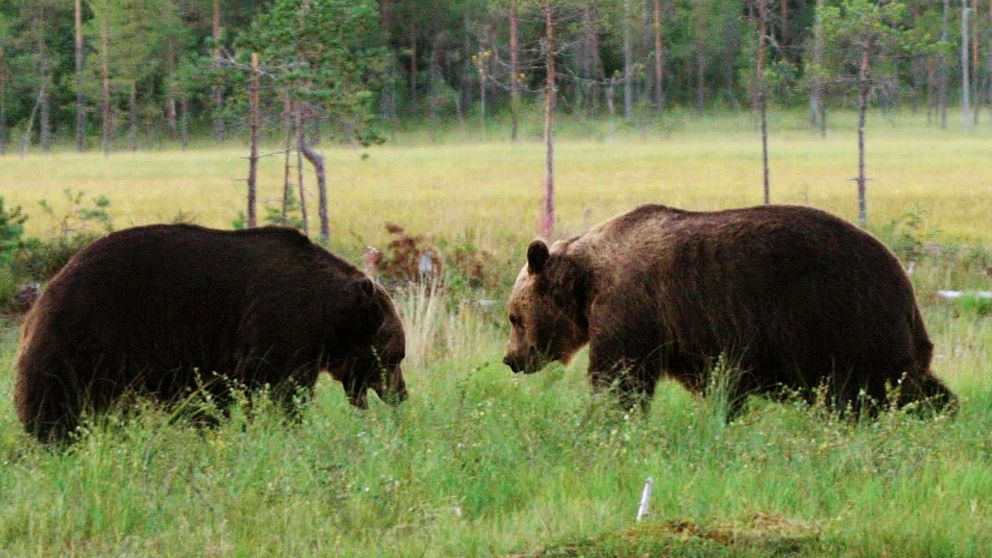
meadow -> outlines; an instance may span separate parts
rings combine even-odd
[[[942,131],[927,126],[923,115],[872,115],[868,155],[870,227],[907,259],[936,352],[933,370],[962,398],[958,415],[921,420],[911,413],[890,410],[874,421],[841,420],[821,405],[753,399],[749,413],[727,425],[719,394],[700,399],[665,380],[647,417],[623,415],[587,388],[584,356],[532,376],[515,376],[500,361],[508,330],[500,304],[537,228],[544,150],[530,127],[523,142],[509,144],[495,127],[482,134],[452,123],[392,131],[390,143],[365,151],[344,147],[327,148],[332,248],[357,263],[366,246],[385,246],[387,221],[436,243],[467,244],[489,253],[497,287],[432,296],[421,286],[398,287],[394,293],[409,336],[405,374],[412,397],[397,409],[373,400],[367,412],[350,408],[339,386],[325,378],[298,424],[265,407],[248,419],[242,410],[216,428],[201,430],[154,407],[97,421],[68,451],[46,450],[24,434],[12,408],[12,363],[17,347],[17,323],[0,324],[0,555],[363,556],[988,556],[992,549],[992,310],[980,301],[950,303],[933,296],[937,289],[992,289],[992,168],[988,164],[992,127]],[[570,235],[640,203],[661,203],[694,210],[760,204],[760,147],[749,114],[704,118],[675,113],[662,123],[627,127],[564,121],[557,151],[558,236]],[[102,155],[67,153],[0,158],[0,196],[29,212],[28,233],[43,237],[57,234],[57,220],[38,212],[37,200],[47,199],[60,214],[65,188],[108,197],[115,227],[178,219],[227,228],[243,208],[244,148],[235,144]],[[772,201],[810,205],[854,218],[856,147],[851,114],[833,115],[827,139],[806,128],[799,114],[785,113],[771,119]],[[280,197],[282,158],[270,156],[262,163],[260,200],[272,204]],[[649,475],[655,482],[650,514],[644,522],[633,521],[642,485]]]

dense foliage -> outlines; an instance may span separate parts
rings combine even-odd
[[[249,51],[258,51],[265,77],[263,104],[270,121],[277,120],[285,90],[322,104],[321,116],[346,138],[364,138],[370,119],[465,117],[471,113],[489,114],[510,107],[513,67],[523,100],[539,101],[544,84],[542,3],[535,0],[377,0],[89,0],[80,2],[82,48],[76,73],[74,2],[49,0],[0,0],[0,150],[27,137],[45,147],[75,135],[77,111],[90,138],[103,128],[111,145],[187,141],[191,132],[212,130],[217,140],[246,121],[246,70]],[[765,74],[777,103],[798,106],[808,101],[815,121],[819,102],[853,105],[851,41],[848,13],[865,3],[831,0],[556,0],[559,110],[585,115],[664,111],[675,104],[702,110],[750,105],[759,2],[764,2],[769,49]],[[972,104],[982,106],[992,85],[992,6],[973,0],[966,16],[960,2],[939,3],[928,0],[887,0],[869,3],[884,14],[875,33],[906,37],[897,43],[882,40],[873,50],[872,102],[885,108],[901,105],[925,106],[932,112],[961,98],[965,75]],[[519,31],[516,65],[511,62],[511,13]]]

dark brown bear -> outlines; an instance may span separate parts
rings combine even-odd
[[[22,336],[15,391],[16,412],[27,430],[42,440],[64,440],[78,424],[81,414],[102,412],[128,392],[171,403],[202,387],[223,404],[233,385],[250,389],[270,385],[275,397],[292,409],[293,396],[312,389],[322,369],[341,382],[352,405],[365,408],[367,388],[373,388],[386,402],[398,402],[407,396],[399,364],[404,356],[404,331],[391,301],[385,291],[351,265],[320,248],[293,229],[272,227],[232,232],[187,225],[158,225],[128,229],[105,236],[79,253],[53,278],[25,320]]]
[[[730,397],[730,417],[740,411],[746,394],[777,392],[786,386],[811,396],[814,387],[826,385],[833,403],[860,405],[861,393],[883,403],[890,388],[900,384],[898,405],[931,397],[938,404],[952,403],[955,397],[929,370],[933,346],[928,337],[909,280],[894,255],[872,236],[847,222],[816,209],[787,206],[767,206],[712,212],[691,212],[651,204],[612,219],[575,238],[555,243],[550,250],[541,240],[532,242],[507,306],[513,330],[504,362],[514,371],[535,372],[554,359],[565,362],[586,343],[590,344],[589,376],[594,389],[615,388],[625,408],[650,399],[663,372],[697,393],[705,388],[715,361],[722,355],[741,367]]]

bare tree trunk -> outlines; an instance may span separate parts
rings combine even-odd
[[[431,50],[429,58],[429,86],[428,105],[430,118],[433,120],[437,118],[438,100],[438,92],[442,87],[438,84],[444,82],[442,70],[442,60],[444,56],[444,44],[447,40],[448,35],[447,31],[440,31],[434,35],[431,41]]]
[[[781,45],[784,46],[789,44],[789,33],[788,0],[781,0],[781,14],[780,29]]]
[[[302,109],[299,107],[295,107],[295,126],[296,148],[297,180],[301,213],[301,217],[304,233],[309,235],[309,224],[303,170],[303,154],[302,149],[303,143],[303,124]]]
[[[383,87],[380,99],[380,114],[382,119],[389,122],[395,122],[397,118],[397,96],[396,77],[398,73],[398,62],[396,52],[392,45],[388,44],[389,53],[388,62],[388,78]],[[380,15],[379,20],[380,29],[384,37],[391,37],[393,25],[393,6],[391,0],[379,0]]]
[[[0,155],[6,155],[8,144],[8,136],[9,132],[8,128],[6,100],[7,84],[8,80],[6,67],[3,63],[5,54],[3,47],[0,47]]]
[[[606,99],[608,114],[610,115],[611,119],[615,117],[615,108],[616,84],[618,80],[615,73],[610,79],[605,90]]]
[[[285,135],[284,154],[284,178],[282,204],[280,219],[280,224],[285,225],[288,223],[288,213],[291,196],[291,185],[290,181],[291,167],[292,127],[293,102],[288,90],[284,94],[283,100],[284,104],[283,117],[283,131]]]
[[[696,67],[697,71],[696,80],[696,109],[698,113],[702,114],[704,110],[705,98],[705,56],[700,48],[696,54]]]
[[[488,29],[480,40],[480,47],[484,52],[479,55],[477,60],[480,101],[480,132],[484,140],[486,133],[487,94],[487,72],[488,58],[486,51],[489,36]]]
[[[411,18],[410,29],[410,39],[411,43],[410,50],[410,91],[411,113],[415,117],[418,111],[417,74],[417,38],[416,25],[413,18]]]
[[[166,88],[166,92],[165,107],[170,140],[175,141],[177,138],[178,125],[177,127],[177,111],[174,87],[170,84]],[[168,42],[166,55],[167,57],[167,66],[166,81],[170,82],[175,70],[175,58],[176,56],[174,47],[170,38]]]
[[[75,0],[74,5],[75,41],[75,76],[76,98],[76,114],[75,137],[76,148],[78,152],[84,152],[86,148],[85,139],[85,102],[83,92],[83,81],[84,47],[82,28],[82,9],[81,0]]]
[[[992,41],[988,41],[986,48],[986,66],[987,80],[986,101],[988,105],[990,113],[990,118],[992,118]],[[989,1],[989,33],[992,33],[992,0]]]
[[[816,127],[818,123],[821,110],[820,106],[823,102],[822,79],[821,77],[824,52],[824,28],[822,20],[823,0],[816,0],[814,32],[814,49],[813,60],[816,67],[817,75],[812,84],[810,100],[810,122],[811,126]]]
[[[545,60],[547,80],[546,85],[545,124],[546,168],[545,195],[541,226],[541,234],[546,239],[551,239],[553,232],[555,219],[554,212],[554,161],[553,120],[556,97],[556,72],[554,56],[555,52],[554,33],[553,0],[545,0],[544,6],[546,29],[545,54]]]
[[[655,65],[654,96],[655,105],[659,115],[662,113],[664,104],[663,77],[664,61],[664,55],[662,39],[662,21],[661,0],[654,0],[653,20]]]
[[[961,35],[962,39],[961,52],[962,86],[962,124],[966,128],[971,126],[973,118],[971,112],[971,102],[970,95],[971,91],[969,61],[970,63],[969,50],[969,29],[968,20],[970,12],[968,5],[968,0],[962,0]]]
[[[597,30],[597,22],[598,14],[592,10],[586,5],[583,12],[584,22],[585,54],[584,58],[588,65],[585,76],[592,79],[588,84],[588,92],[587,97],[591,102],[588,108],[589,113],[597,112],[599,107],[599,84],[605,77],[605,73],[600,55],[600,42]]]
[[[39,124],[40,142],[43,152],[48,153],[51,149],[52,138],[51,133],[50,99],[46,88],[45,93],[41,101],[40,108],[40,120]]]
[[[219,80],[212,86],[213,114],[212,122],[214,139],[219,142],[223,141],[225,134],[225,125],[223,115],[223,93]],[[220,44],[221,38],[221,11],[220,0],[213,0],[212,34],[214,45],[212,54],[215,64],[219,66],[221,58]]]
[[[137,132],[138,124],[136,90],[136,81],[132,81],[131,83],[128,106],[129,118],[129,141],[131,152],[137,152]]]
[[[770,189],[767,136],[767,109],[765,79],[764,73],[765,68],[767,22],[767,9],[766,0],[757,0],[759,16],[759,35],[758,40],[756,78],[757,86],[757,103],[760,115],[761,138],[762,144],[763,184],[764,204],[770,204]]]
[[[867,222],[866,189],[867,178],[865,172],[865,128],[869,89],[870,56],[873,45],[872,40],[868,39],[863,48],[859,74],[858,124],[858,151],[859,155],[857,184],[858,190],[858,221],[863,227]]]
[[[518,123],[517,121],[520,101],[519,78],[518,74],[519,70],[519,26],[516,5],[516,0],[509,0],[510,54],[510,73],[511,103],[510,107],[511,125],[511,140],[516,141],[518,137]]]
[[[932,56],[927,56],[926,61],[927,84],[926,87],[927,115],[927,122],[928,126],[933,125],[933,118],[937,103],[935,97],[936,70]]]
[[[946,53],[941,52],[940,59],[940,72],[938,88],[940,119],[942,129],[946,129],[947,125],[947,96],[949,72],[948,63]],[[942,43],[948,41],[949,35],[949,10],[950,12],[949,0],[944,0],[943,5],[943,20],[941,38]]]
[[[971,31],[972,43],[972,61],[971,68],[973,73],[972,86],[973,88],[972,95],[974,107],[973,114],[973,122],[976,126],[979,122],[980,105],[979,66],[979,34],[978,23],[979,19],[978,0],[973,0],[972,11],[972,27]]]
[[[185,94],[181,96],[179,101],[180,109],[179,123],[180,127],[180,140],[182,149],[187,150],[189,143],[189,102],[188,98]]]
[[[703,38],[706,34],[705,23],[704,5],[698,0],[694,0],[691,7],[693,14],[695,27],[693,45],[695,51],[696,73],[696,109],[698,113],[702,114],[704,109],[705,95],[705,82],[706,56],[704,47]]]
[[[41,103],[41,101],[45,94],[46,83],[42,81],[36,102],[29,116],[28,123],[22,136],[21,147],[20,151],[22,157],[26,154],[30,143],[35,117]]]
[[[324,164],[323,156],[309,147],[304,138],[301,148],[303,155],[312,164],[317,179],[318,193],[318,216],[320,223],[320,240],[325,243],[329,240],[329,225],[327,205],[327,193]]]
[[[629,122],[632,118],[633,102],[633,57],[631,33],[631,13],[630,0],[624,0],[623,7],[623,45],[624,67],[624,119]]]
[[[258,54],[254,52],[251,55],[251,75],[249,79],[249,101],[250,105],[249,122],[250,132],[249,147],[250,151],[249,158],[249,171],[247,181],[247,196],[246,227],[251,228],[257,227],[257,219],[256,210],[258,151],[259,107],[259,61]]]
[[[100,17],[101,60],[102,88],[102,136],[101,141],[104,154],[109,155],[112,136],[113,119],[110,95],[109,52],[109,31],[108,24],[105,17]]]
[[[39,100],[40,107],[39,138],[42,149],[45,153],[49,152],[51,147],[51,134],[50,101],[47,86],[40,89],[43,94]],[[44,37],[45,30],[47,25],[44,8],[42,8],[37,22],[38,30],[38,35],[37,39],[39,74],[42,81],[46,83],[50,80],[50,76],[49,57]]]

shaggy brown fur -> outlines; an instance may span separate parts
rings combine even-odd
[[[595,389],[616,388],[625,406],[650,399],[663,371],[696,393],[704,390],[715,361],[722,355],[737,363],[742,371],[733,384],[731,416],[739,411],[746,394],[775,392],[786,386],[810,395],[815,386],[826,385],[834,403],[859,405],[861,390],[876,401],[885,401],[888,387],[901,383],[899,405],[929,397],[945,405],[955,398],[929,370],[932,348],[908,279],[894,255],[873,237],[846,221],[807,207],[768,206],[713,212],[689,212],[652,204],[616,217],[575,238],[555,243],[551,249],[538,240],[528,248],[528,264],[520,273],[508,304],[512,333],[505,361],[514,371],[535,372],[552,360],[566,361],[585,344],[590,343],[590,378]]]
[[[293,229],[271,227],[233,232],[184,225],[157,225],[130,229],[107,235],[79,253],[53,278],[24,322],[14,399],[18,415],[28,431],[43,440],[64,439],[74,430],[83,412],[101,413],[128,392],[174,403],[201,386],[223,405],[232,384],[251,389],[268,385],[288,408],[299,389],[312,390],[320,370],[326,369],[342,383],[352,404],[364,408],[369,386],[387,401],[400,401],[407,395],[399,364],[404,355],[404,332],[388,295],[354,267],[317,246]]]

